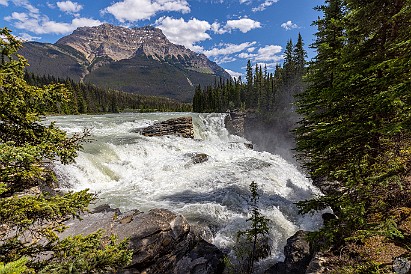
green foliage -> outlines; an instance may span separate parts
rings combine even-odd
[[[30,273],[28,268],[26,265],[26,264],[28,261],[28,259],[23,257],[16,261],[10,262],[4,265],[1,261],[0,264],[0,274],[15,274]]]
[[[338,272],[334,272],[332,273],[339,274],[373,274],[388,273],[384,271],[380,271],[382,270],[379,263],[374,262],[368,262],[357,266],[345,266],[339,269],[338,268]]]
[[[125,243],[115,244],[113,239],[109,245],[103,245],[96,239],[101,239],[101,233],[96,234],[90,238],[79,236],[60,241],[57,234],[65,229],[64,221],[71,217],[78,218],[85,210],[94,196],[85,190],[76,193],[56,194],[43,193],[40,189],[54,186],[56,178],[51,168],[53,161],[59,161],[65,164],[73,161],[87,133],[68,137],[65,132],[52,125],[46,126],[41,123],[41,116],[45,113],[47,105],[66,102],[70,95],[67,89],[62,85],[51,84],[40,87],[31,86],[24,79],[24,70],[27,64],[24,58],[16,53],[20,45],[20,41],[13,37],[8,29],[0,29],[0,52],[1,56],[0,73],[0,260],[3,270],[7,271],[15,267],[17,271],[40,271],[49,264],[55,267],[68,263],[65,257],[60,257],[59,247],[72,245],[82,247],[82,243],[89,248],[71,254],[69,261],[79,260],[87,254],[95,254],[90,263],[97,262],[96,271],[102,271],[125,264],[130,253],[126,248]],[[88,264],[78,264],[76,271],[81,272],[87,271]]]
[[[114,271],[123,265],[127,264],[131,260],[132,254],[127,250],[128,244],[127,238],[119,243],[114,235],[105,240],[103,238],[103,232],[101,230],[86,236],[78,235],[69,237],[61,241],[53,247],[54,255],[54,259],[52,263],[45,266],[40,273],[80,273],[84,272],[88,273],[97,272],[106,273],[110,271]],[[96,246],[101,246],[103,247],[96,250]],[[102,244],[103,241],[107,241],[107,243]]]
[[[364,236],[383,235],[391,239],[403,238],[398,225],[389,215],[392,209],[399,207],[411,207],[409,182],[406,178],[410,170],[411,155],[410,151],[411,143],[411,84],[409,62],[411,56],[410,43],[409,21],[411,23],[410,0],[390,1],[327,0],[324,5],[317,8],[324,15],[314,23],[318,27],[317,38],[312,47],[317,50],[317,56],[309,65],[307,76],[308,88],[298,98],[298,111],[303,117],[296,131],[297,139],[297,149],[301,160],[314,180],[337,182],[337,187],[328,191],[325,196],[308,201],[297,203],[304,213],[329,207],[333,209],[338,218],[316,233],[318,238],[327,236],[325,243],[339,245],[348,240],[357,239]]]
[[[269,234],[269,224],[270,220],[261,214],[258,202],[259,198],[258,189],[258,185],[253,181],[249,187],[251,193],[250,204],[250,211],[251,217],[246,221],[251,223],[250,228],[243,231],[238,231],[237,236],[237,244],[235,248],[237,259],[239,260],[240,270],[241,273],[252,273],[254,268],[254,261],[255,261],[269,254],[270,250],[268,244],[263,242],[267,240],[265,237]]]
[[[142,112],[165,111],[191,111],[191,105],[186,103],[182,103],[175,100],[163,97],[147,96],[114,90],[99,88],[91,84],[77,83],[70,79],[63,80],[49,75],[40,77],[31,73],[25,72],[25,79],[28,83],[39,87],[43,87],[49,84],[58,83],[64,85],[69,91],[67,100],[50,101],[42,105],[44,111],[48,113],[69,114],[98,113],[115,113],[123,111],[138,111]]]
[[[298,41],[294,46],[291,40],[287,43],[286,56],[283,68],[278,65],[273,73],[268,73],[267,68],[256,65],[254,71],[250,61],[247,62],[246,73],[246,83],[242,82],[241,78],[237,79],[224,81],[221,79],[212,86],[208,86],[203,89],[199,86],[197,86],[193,100],[193,112],[224,112],[228,109],[252,109],[256,110],[264,116],[275,118],[280,115],[284,118],[288,115],[294,101],[294,95],[300,93],[303,89],[302,76],[305,71],[305,61],[306,53],[304,49],[304,44],[301,35],[298,35]],[[286,115],[280,113],[288,113]]]
[[[259,198],[258,189],[258,185],[254,181],[250,184],[249,188],[251,195],[250,201],[251,211],[251,217],[246,221],[251,221],[251,228],[244,231],[240,231],[238,235],[245,235],[253,239],[254,244],[258,235],[268,234],[269,230],[268,224],[270,219],[268,219],[260,213],[258,202]]]

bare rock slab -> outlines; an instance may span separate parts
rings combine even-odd
[[[130,239],[130,247],[133,251],[132,263],[124,269],[116,271],[119,273],[127,274],[132,273],[197,273],[214,274],[224,272],[223,254],[218,248],[198,237],[192,230],[184,216],[176,214],[166,209],[153,209],[146,213],[142,213],[137,210],[118,215],[118,212],[111,210],[102,211],[82,216],[83,221],[73,220],[68,223],[70,227],[61,236],[62,238],[72,235],[81,234],[86,235],[95,231],[101,228],[105,229],[108,234],[114,233],[118,236],[120,240],[126,238]]]
[[[158,136],[173,135],[182,137],[187,138],[194,138],[194,132],[193,128],[192,117],[181,117],[177,118],[169,119],[165,121],[156,123],[153,125],[145,128],[133,130],[135,132],[140,133],[145,136]]]

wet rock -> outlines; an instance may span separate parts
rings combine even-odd
[[[109,206],[111,205],[106,204],[102,204],[100,205],[95,207],[92,211],[92,213],[96,213],[111,212],[116,212],[114,213],[120,214],[120,210],[118,209],[114,209]]]
[[[253,149],[254,147],[255,146],[251,143],[244,143],[244,145],[246,148]]]
[[[258,170],[265,168],[270,167],[272,164],[268,162],[254,158],[247,158],[238,162],[238,165],[242,167],[247,171]]]
[[[396,274],[403,274],[410,273],[411,265],[411,263],[408,258],[402,257],[397,257],[393,262],[393,269]]]
[[[244,125],[245,121],[246,113],[239,111],[231,111],[233,112],[228,112],[227,116],[225,118],[225,124],[226,128],[230,134],[237,135],[243,137],[244,137]]]
[[[71,226],[61,236],[62,238],[72,235],[80,234],[87,235],[99,229],[104,229],[109,233],[117,234],[120,240],[126,238],[130,238],[130,247],[133,251],[132,263],[124,269],[118,271],[117,273],[208,273],[222,273],[224,268],[223,259],[223,253],[214,246],[197,237],[191,230],[190,226],[187,221],[182,215],[178,215],[168,210],[162,209],[153,209],[146,213],[142,213],[137,210],[118,215],[116,211],[104,210],[99,212],[82,216],[83,221],[77,220],[71,220],[67,225]],[[179,271],[184,268],[183,272]]]
[[[156,123],[153,125],[145,128],[132,130],[134,132],[140,133],[145,136],[157,136],[174,135],[186,138],[194,138],[194,132],[193,128],[192,117],[178,117],[180,118],[175,118],[167,120],[162,122]]]
[[[193,249],[177,262],[174,273],[179,273],[202,274],[223,273],[224,269],[224,264],[222,259],[221,261],[222,252],[217,248],[213,245],[203,240],[199,240],[196,244]]]
[[[212,243],[214,235],[213,234],[213,233],[208,225],[192,224],[190,224],[190,229],[196,236],[197,237],[209,243]]]
[[[284,249],[285,260],[276,264],[265,272],[267,274],[302,274],[306,273],[307,268],[313,256],[313,255],[310,249],[310,244],[306,238],[307,232],[300,230],[287,240],[287,243]]]
[[[289,273],[293,273],[295,274],[300,273],[304,273],[312,257],[310,249],[310,242],[306,239],[307,235],[307,232],[300,230],[287,240],[287,244],[284,248],[285,260],[284,262]]]
[[[189,153],[185,155],[189,157],[190,157],[192,161],[192,163],[197,164],[205,162],[209,160],[209,156],[207,154],[203,153]]]

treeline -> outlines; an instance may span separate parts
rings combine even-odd
[[[151,112],[156,111],[165,112],[169,111],[178,112],[184,112],[191,111],[191,105],[167,98],[163,97],[150,96],[146,96],[114,90],[100,88],[92,84],[86,83],[77,83],[70,79],[62,79],[51,76],[38,76],[25,71],[25,79],[28,84],[39,87],[44,87],[51,84],[61,84],[65,86],[68,92],[68,96],[57,102],[56,101],[43,105],[44,110],[48,113],[69,114],[102,113],[116,113],[124,111],[130,111]]]
[[[249,60],[247,64],[245,82],[242,81],[241,76],[237,79],[217,82],[212,86],[202,88],[197,86],[193,100],[193,112],[224,112],[228,110],[239,109],[252,109],[262,114],[272,115],[277,112],[291,108],[294,101],[294,95],[300,93],[303,89],[302,76],[304,72],[306,52],[305,51],[302,37],[299,34],[297,43],[295,45],[290,39],[285,50],[285,57],[283,66],[277,65],[275,69],[274,73],[268,73],[267,68],[257,64],[253,68]]]
[[[307,75],[308,87],[299,97],[298,110],[303,118],[297,130],[297,149],[303,162],[313,179],[321,185],[333,182],[333,186],[326,189],[325,195],[299,204],[302,212],[332,208],[336,216],[327,222],[321,230],[313,234],[314,243],[323,247],[333,247],[340,267],[332,273],[379,273],[404,272],[395,268],[394,257],[404,258],[408,266],[404,273],[409,270],[411,251],[411,102],[411,33],[410,29],[411,15],[411,2],[403,0],[392,1],[327,0],[316,9],[324,14],[315,23],[318,29],[313,47],[318,53],[309,66]]]

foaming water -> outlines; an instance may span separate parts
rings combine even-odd
[[[293,165],[276,155],[251,150],[243,144],[248,141],[240,137],[231,135],[224,128],[224,114],[160,113],[143,114],[131,113],[93,116],[69,116],[49,117],[61,128],[71,133],[80,132],[85,128],[90,129],[94,141],[85,144],[75,163],[70,165],[57,165],[56,170],[63,181],[62,185],[71,190],[81,190],[87,188],[98,195],[98,204],[106,203],[123,211],[134,209],[145,211],[154,208],[166,208],[184,215],[189,221],[209,228],[213,235],[213,243],[223,249],[229,250],[235,242],[235,236],[238,230],[247,228],[247,220],[249,194],[248,187],[253,180],[258,184],[260,191],[260,202],[262,213],[271,220],[270,232],[273,243],[271,260],[281,259],[286,239],[300,229],[311,230],[316,229],[321,223],[320,216],[299,216],[294,202],[307,199],[319,193],[307,178]],[[132,129],[144,127],[156,122],[185,115],[193,116],[195,139],[187,139],[173,136],[155,137],[147,137],[131,132]],[[191,160],[192,153],[206,153],[209,157],[208,161],[196,164]]]

